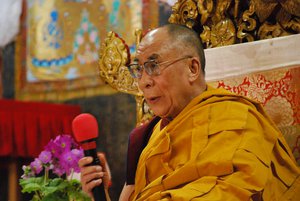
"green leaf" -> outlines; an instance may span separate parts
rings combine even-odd
[[[91,198],[85,193],[81,190],[82,191],[69,191],[69,197],[72,199],[70,200],[83,201],[91,201]]]
[[[43,182],[43,177],[31,177],[33,178],[24,179],[20,179],[19,182],[21,186],[23,186],[31,183],[35,183],[42,184]]]
[[[45,196],[46,195],[56,192],[54,191],[57,191],[57,188],[55,187],[49,187],[47,186],[45,187],[41,190]]]
[[[28,192],[29,193],[37,191],[40,191],[41,190],[41,186],[39,184],[33,183],[32,184],[28,184],[22,189],[22,193]]]
[[[49,186],[55,187],[54,186],[59,190],[64,189],[68,186],[68,181],[66,180],[64,180],[60,178],[56,178],[54,179],[49,182]]]
[[[55,179],[51,179],[49,182],[49,186],[57,186],[61,184],[61,183],[65,181],[64,179],[60,178],[53,178]]]
[[[48,195],[56,192],[65,192],[67,191],[68,183],[67,181],[60,178],[56,178],[48,181],[50,182],[47,185],[43,186],[42,191],[44,195]]]
[[[49,179],[45,184],[43,177],[36,177],[38,178],[20,179],[20,184],[23,188],[22,193],[29,192],[27,193],[35,192],[39,192],[42,197],[42,201],[67,201],[71,200],[82,201],[91,201],[91,199],[86,193],[82,191],[81,184],[78,180],[74,179],[69,181],[64,179],[60,178]],[[36,194],[31,201],[40,201],[40,200]]]
[[[35,194],[32,199],[31,201],[41,201],[37,194]]]
[[[20,184],[22,188],[22,192],[24,193],[27,192],[29,193],[41,190],[43,184],[42,180],[43,181],[41,177],[38,177],[36,178],[20,179]]]
[[[45,196],[42,200],[43,201],[69,201],[69,197],[68,197],[67,193],[61,192],[59,191],[55,191],[57,192],[54,192]]]

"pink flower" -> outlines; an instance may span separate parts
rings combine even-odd
[[[32,162],[31,162],[30,166],[32,170],[35,174],[39,174],[42,170],[43,168],[42,163],[38,158],[34,158],[36,159]]]
[[[71,172],[71,170],[75,170],[73,171],[77,172],[81,171],[79,170],[78,163],[79,159],[83,157],[83,151],[78,149],[73,149],[72,151],[66,152],[62,154],[59,160],[60,165],[64,168],[67,175],[69,175]]]
[[[51,141],[46,145],[45,150],[51,152],[51,154],[55,157],[56,157],[60,155],[59,150],[60,152],[60,148],[57,143],[56,144],[53,140],[49,140]]]
[[[70,135],[58,135],[54,140],[50,140],[46,147],[45,145],[45,150],[41,152],[37,158],[27,166],[24,165],[22,168],[24,172],[19,181],[22,188],[22,192],[35,193],[34,197],[38,197],[40,201],[41,200],[46,200],[46,197],[49,196],[53,198],[60,198],[59,200],[75,200],[86,200],[86,194],[80,190],[80,181],[76,180],[72,176],[73,171],[79,171],[78,161],[83,155],[83,150],[77,147],[79,146]],[[74,198],[74,191],[76,191],[76,194]]]
[[[73,155],[75,158],[75,163],[77,163],[73,166],[74,172],[75,172],[79,173],[80,171],[80,169],[78,165],[78,161],[83,157],[84,157],[84,154],[83,149],[74,149],[71,151]]]
[[[72,138],[70,137],[72,136],[66,135],[59,135],[59,137],[58,135],[54,141],[60,148],[62,151],[63,153],[66,150],[70,150],[74,142]]]
[[[53,173],[59,176],[61,176],[66,173],[64,168],[58,163],[55,165],[54,165],[53,169]]]
[[[45,151],[47,150],[43,151],[42,151],[39,156],[38,159],[44,164],[50,163],[50,162],[52,159],[52,155],[50,151]]]
[[[54,140],[50,140],[50,142],[45,146],[45,150],[41,152],[37,158],[30,164],[27,169],[24,169],[24,176],[30,177],[34,176],[42,171],[44,167],[48,170],[52,170],[53,173],[59,176],[61,176],[65,174],[69,175],[72,171],[79,172],[78,162],[80,158],[84,157],[83,150],[78,148],[78,145],[70,135],[58,135]]]

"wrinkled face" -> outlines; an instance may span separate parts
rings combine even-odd
[[[149,75],[144,69],[140,78],[137,78],[140,89],[142,90],[146,101],[154,113],[156,115],[162,117],[169,117],[173,118],[177,116],[189,102],[191,99],[187,90],[189,84],[188,77],[189,69],[188,67],[190,59],[189,58],[183,59],[179,59],[189,54],[178,47],[174,46],[168,37],[168,33],[163,29],[158,29],[147,34],[141,42],[137,51],[136,58],[139,65],[143,65],[146,61],[155,60],[158,64],[165,62],[169,65],[159,65],[160,71],[160,75]]]

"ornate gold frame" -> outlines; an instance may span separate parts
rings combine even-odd
[[[281,1],[277,0],[246,0],[242,1],[238,0],[179,0],[173,7],[173,12],[169,19],[169,23],[183,24],[190,28],[192,28],[199,33],[202,40],[206,48],[209,48],[259,40],[300,33],[300,0],[294,0]]]

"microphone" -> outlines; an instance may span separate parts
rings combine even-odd
[[[84,155],[93,157],[93,162],[89,165],[100,165],[104,167],[97,156],[96,145],[96,140],[98,136],[98,124],[96,118],[90,114],[86,113],[84,113],[75,117],[72,122],[72,128],[76,141],[80,143],[84,151]],[[95,201],[106,201],[106,195],[104,187],[103,179],[102,178],[102,183],[98,186],[94,187],[92,191]]]

